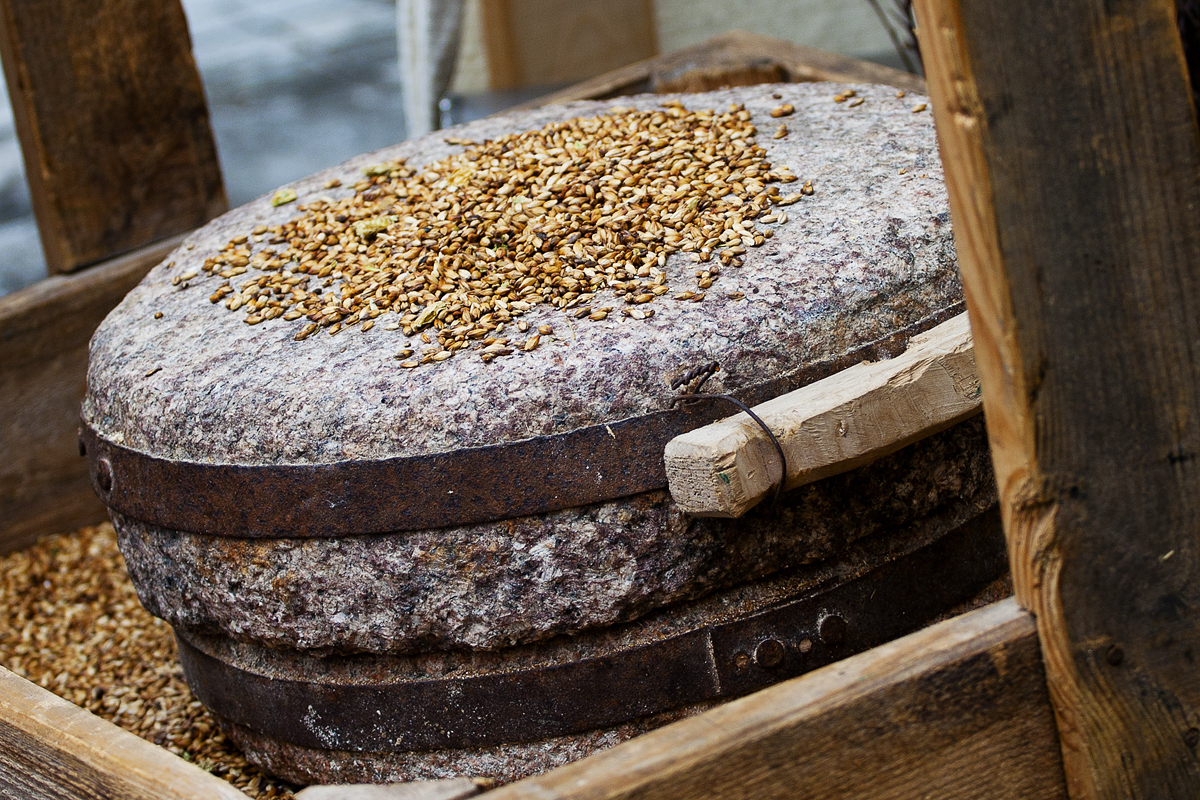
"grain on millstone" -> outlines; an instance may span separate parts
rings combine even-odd
[[[871,102],[849,114],[830,102],[828,84],[743,88],[675,98],[694,111],[744,105],[752,125],[769,132],[776,92],[794,107],[786,138],[756,137],[771,165],[787,165],[799,180],[780,188],[789,221],[759,224],[771,237],[763,246],[718,248],[708,262],[696,262],[699,253],[675,252],[664,260],[669,295],[642,291],[652,302],[628,304],[615,287],[598,291],[587,305],[614,308],[601,320],[576,321],[557,307],[540,302],[518,319],[555,329],[528,352],[514,321],[471,342],[506,338],[511,353],[487,362],[475,355],[422,365],[420,360],[446,351],[433,324],[410,338],[385,322],[400,317],[389,311],[366,333],[343,327],[338,335],[315,334],[298,343],[294,335],[312,320],[275,318],[248,327],[241,316],[207,300],[224,279],[203,272],[203,263],[237,237],[249,235],[250,260],[270,245],[270,229],[297,219],[299,205],[339,203],[355,196],[365,168],[402,161],[417,171],[468,150],[445,139],[485,143],[556,123],[608,114],[609,103],[580,102],[495,117],[366,155],[294,184],[297,202],[273,208],[267,196],[206,225],[127,297],[94,337],[85,416],[102,434],[159,457],[239,463],[314,463],[435,453],[550,434],[661,409],[670,377],[697,364],[715,360],[723,366],[711,389],[723,393],[851,347],[865,338],[887,333],[961,297],[931,116],[910,114],[910,104],[885,87],[854,87]],[[620,100],[640,112],[660,112],[671,97],[643,96]],[[171,277],[201,269],[190,290],[170,285]],[[726,267],[718,255],[740,248],[745,267]],[[712,287],[701,290],[695,270],[709,271]],[[244,279],[270,277],[248,264]],[[405,348],[414,352],[401,361],[392,356]],[[336,178],[342,187],[323,188]]]
[[[294,786],[265,775],[228,742],[209,713],[193,697],[183,679],[170,626],[143,610],[124,566],[111,525],[105,524],[42,539],[29,548],[0,557],[0,665],[69,701],[217,775],[253,797],[261,800],[291,798]]]
[[[618,109],[596,117],[573,119],[479,143],[450,138],[468,149],[417,170],[402,160],[367,167],[353,194],[339,200],[315,200],[299,207],[304,214],[280,225],[254,227],[256,241],[268,233],[267,246],[258,249],[241,233],[203,263],[204,271],[224,280],[208,299],[245,314],[251,326],[274,318],[310,320],[293,337],[301,341],[324,327],[333,335],[358,324],[365,333],[380,316],[395,312],[406,337],[430,328],[436,338],[417,364],[441,363],[462,350],[481,351],[482,358],[511,354],[489,351],[486,336],[541,302],[562,309],[585,305],[574,317],[604,321],[608,313],[585,308],[597,293],[610,289],[628,304],[643,304],[669,292],[665,260],[675,252],[693,252],[705,263],[716,253],[724,267],[741,266],[741,257],[728,251],[736,245],[762,246],[768,235],[753,224],[779,197],[777,183],[797,180],[787,169],[772,170],[764,149],[755,144],[750,112],[734,104],[726,112],[690,111],[676,99],[655,110]],[[696,277],[703,287],[720,274],[716,264]],[[263,272],[243,279],[249,267]]]

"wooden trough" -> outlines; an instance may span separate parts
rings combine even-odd
[[[957,618],[627,742],[583,761],[493,791],[495,797],[584,798],[653,797],[1193,797],[1200,793],[1200,681],[1192,663],[1200,645],[1196,472],[1200,411],[1200,289],[1197,285],[1200,142],[1172,6],[1167,2],[1068,0],[1050,7],[1021,0],[1000,5],[973,0],[917,0],[921,39],[939,131],[1017,597]],[[108,103],[106,92],[56,103],[53,53],[37,51],[39,18],[27,5],[4,0],[2,46],[50,263],[58,270],[77,268],[144,244],[141,251],[0,299],[0,401],[4,407],[4,541],[9,548],[99,518],[73,445],[87,336],[103,314],[174,243],[160,239],[195,226],[222,206],[210,148],[177,143],[178,173],[192,169],[194,196],[144,205],[152,223],[131,212],[116,224],[98,212],[116,203],[102,169],[80,174],[57,151],[121,136],[74,136],[65,117]],[[242,796],[220,780],[9,673],[0,673],[0,793],[20,798],[101,797],[189,798]],[[801,79],[809,52],[732,35],[699,51],[644,63],[577,96],[605,98],[693,61],[707,78],[734,61]],[[175,64],[182,73],[162,85],[194,85],[194,66],[179,54],[182,14],[177,3],[126,2],[124,20],[93,13],[95,5],[58,0],[52,13],[117,37],[136,19],[147,28],[147,65]],[[162,119],[165,130],[181,117],[206,132],[203,108],[174,93]],[[827,70],[821,76],[889,81]],[[173,48],[166,59],[151,59],[153,46]],[[126,163],[140,163],[144,153],[124,152]],[[107,165],[112,152],[85,155]]]

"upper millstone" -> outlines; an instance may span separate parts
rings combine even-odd
[[[743,104],[772,171],[790,170],[800,180],[779,187],[783,196],[811,181],[814,193],[786,206],[767,207],[787,214],[784,222],[745,221],[746,227],[774,232],[761,246],[746,248],[742,266],[723,266],[718,255],[699,263],[694,252],[671,252],[660,269],[672,291],[631,306],[609,280],[590,299],[566,311],[545,302],[494,317],[487,337],[508,339],[514,353],[486,361],[469,348],[446,360],[404,370],[396,352],[431,350],[401,314],[384,312],[370,330],[346,329],[331,337],[324,328],[297,342],[308,320],[275,318],[250,326],[209,296],[225,281],[202,268],[229,240],[296,220],[305,208],[346,201],[369,167],[401,160],[416,172],[470,150],[462,141],[483,142],[565,121],[608,115],[611,103],[573,103],[490,118],[372,153],[291,185],[297,201],[274,205],[267,196],[207,224],[144,280],[108,318],[93,338],[84,418],[108,439],[168,459],[238,464],[317,463],[429,453],[513,441],[621,419],[662,407],[669,379],[702,362],[717,361],[722,367],[707,387],[711,392],[736,390],[889,333],[960,299],[944,188],[930,114],[912,114],[914,98],[900,99],[887,87],[855,86],[864,102],[855,107],[831,101],[842,86],[805,84],[750,87],[696,95],[621,98],[624,107],[651,112],[676,99],[688,110],[721,113]],[[573,316],[581,308],[613,308],[603,319]],[[543,325],[553,330],[528,352],[520,349]],[[246,272],[231,279],[232,285],[264,275],[251,260]],[[695,272],[721,267],[702,291]],[[643,320],[621,314],[626,307],[656,312]],[[795,113],[777,120],[770,111],[790,103]],[[269,241],[245,243],[252,255],[271,245]],[[674,297],[686,291],[705,294],[702,302]],[[789,129],[784,138],[771,138],[781,122]]]

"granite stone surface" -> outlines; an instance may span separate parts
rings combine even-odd
[[[304,321],[272,320],[252,327],[208,298],[220,279],[196,278],[183,290],[170,280],[193,271],[233,236],[296,216],[294,204],[274,208],[265,196],[201,228],[137,287],[100,327],[93,339],[84,416],[103,436],[160,457],[217,463],[317,463],[429,453],[529,438],[623,418],[661,407],[670,378],[699,363],[715,360],[723,366],[709,390],[733,390],[875,339],[960,299],[947,204],[930,114],[910,111],[923,97],[896,98],[891,88],[859,86],[860,107],[831,101],[840,84],[787,84],[680,96],[688,108],[721,108],[744,101],[772,164],[813,182],[816,194],[786,208],[789,218],[764,247],[750,248],[744,267],[724,270],[702,303],[657,299],[651,320],[636,321],[613,314],[604,322],[577,321],[549,306],[537,306],[524,319],[554,326],[555,336],[536,350],[487,362],[463,356],[416,370],[401,370],[391,355],[414,342],[398,331],[386,331],[387,314],[367,334],[356,330],[292,340]],[[363,167],[399,157],[421,166],[462,148],[445,142],[447,136],[482,140],[564,119],[604,113],[610,103],[580,102],[482,120],[357,158],[292,185],[302,202],[321,196],[343,197],[351,189],[322,189],[329,177],[353,184]],[[666,261],[671,286],[694,289],[693,255],[679,252]],[[795,105],[786,139],[770,138],[778,123],[768,112],[783,102]],[[651,109],[668,96],[621,98],[622,105]],[[603,292],[594,304],[620,307],[623,303]]]
[[[407,655],[358,655],[333,657],[242,642],[223,636],[188,636],[193,646],[224,663],[256,675],[292,681],[340,686],[466,678],[548,667],[613,655],[675,636],[743,619],[782,600],[850,582],[883,564],[919,550],[963,526],[979,525],[984,509],[996,507],[994,491],[980,498],[958,500],[907,525],[890,526],[841,549],[836,557],[647,613],[634,621],[556,637],[544,642],[495,650],[443,650]],[[608,728],[526,742],[515,741],[492,746],[427,751],[351,750],[343,745],[338,727],[309,716],[297,722],[326,744],[319,748],[284,741],[223,718],[221,727],[257,763],[292,780],[331,782],[413,780],[463,775],[509,781],[567,763],[674,720],[706,710],[720,701],[707,701],[667,711]],[[382,714],[420,718],[418,709],[383,706]]]
[[[271,646],[328,652],[404,653],[458,648],[497,649],[633,619],[655,608],[766,576],[780,570],[839,556],[851,542],[884,530],[917,529],[944,514],[946,531],[994,502],[995,488],[981,417],[977,417],[861,468],[805,486],[784,496],[777,507],[758,508],[739,520],[689,518],[675,507],[666,491],[533,517],[454,528],[330,539],[238,539],[173,532],[114,514],[122,550],[143,605],[180,630],[213,633]]]
[[[723,366],[706,390],[734,391],[879,338],[962,299],[931,115],[910,110],[920,97],[897,98],[888,87],[856,86],[862,105],[832,102],[841,84],[786,84],[678,96],[689,109],[746,104],[774,168],[788,167],[816,192],[785,208],[789,218],[763,247],[749,248],[744,267],[724,269],[702,304],[659,297],[649,320],[576,321],[551,306],[536,306],[525,319],[554,326],[557,336],[536,350],[487,363],[467,355],[406,371],[391,356],[410,340],[382,326],[293,341],[299,324],[276,319],[252,327],[208,298],[218,279],[193,278],[188,288],[172,285],[235,235],[297,215],[296,207],[257,199],[201,229],[135,288],[93,337],[84,417],[106,438],[159,457],[211,463],[292,464],[416,455],[517,440],[613,421],[662,407],[671,376],[711,359]],[[452,528],[326,539],[243,540],[170,531],[114,513],[129,566],[145,606],[179,628],[303,650],[391,653],[454,648],[500,648],[629,619],[655,608],[823,558],[881,526],[908,523],[949,502],[978,500],[992,490],[985,445],[978,425],[962,427],[874,466],[800,490],[775,509],[735,521],[691,520],[676,509],[665,491],[531,517]],[[460,149],[445,138],[482,140],[574,117],[605,113],[611,103],[582,102],[491,118],[357,158],[292,185],[302,202],[351,190],[322,188],[334,176],[350,186],[367,166],[400,157],[421,166]],[[696,262],[681,252],[666,261],[672,285],[690,287]],[[768,113],[783,102],[794,105],[785,139],[770,137],[780,122]],[[670,96],[621,98],[622,105],[653,109]]]

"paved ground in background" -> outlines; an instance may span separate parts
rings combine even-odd
[[[231,205],[238,206],[285,183],[358,155],[405,139],[395,52],[395,8],[393,0],[183,0],[192,34],[195,54],[208,94],[212,121]],[[9,106],[0,81],[0,295],[19,288],[46,276]],[[544,91],[529,91],[457,99],[449,121],[458,122],[481,117]]]

